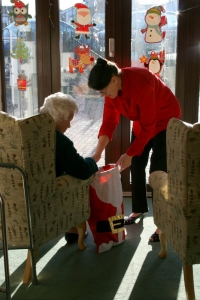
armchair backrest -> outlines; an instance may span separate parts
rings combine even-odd
[[[36,203],[38,199],[45,199],[50,191],[53,192],[55,188],[55,180],[56,176],[55,171],[55,124],[51,116],[47,114],[41,114],[23,119],[18,119],[0,111],[0,162],[11,163],[23,168],[27,174],[30,194],[30,196]],[[38,192],[36,195],[36,189]]]
[[[51,116],[47,114],[41,114],[19,121],[19,126],[22,149],[22,156],[23,166],[25,171],[28,176],[28,183],[30,191],[30,197],[31,203],[34,199],[35,204],[42,199],[45,200],[54,192],[56,187],[55,182],[56,177],[55,170],[55,124]]]
[[[200,122],[193,125],[174,118],[172,118],[169,122],[167,130],[167,157],[168,179],[168,209],[170,216],[168,214],[168,226],[166,226],[167,233],[166,236],[185,264],[189,264],[200,263]]]
[[[27,176],[28,184],[29,197],[31,205],[35,206],[35,211],[37,211],[37,204],[39,204],[55,192],[56,187],[55,160],[55,124],[51,116],[47,114],[38,115],[23,119],[17,119],[3,112],[0,112],[0,163],[11,163],[16,165],[24,170]],[[5,198],[6,216],[8,220],[12,218],[15,213],[16,224],[21,224],[21,226],[15,226],[19,229],[25,231],[27,230],[27,218],[22,176],[18,170],[0,169],[0,190]],[[18,236],[19,238],[20,233],[15,234],[15,229],[13,223],[9,230],[12,231],[12,236]],[[35,218],[33,214],[31,218]],[[18,243],[19,239],[15,242]]]

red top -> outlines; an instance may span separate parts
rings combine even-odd
[[[173,117],[180,118],[181,112],[180,104],[177,99],[168,87],[156,76],[147,69],[143,68],[129,67],[127,68],[122,68],[122,91],[119,91],[118,96],[113,99],[105,96],[103,119],[101,127],[99,131],[99,136],[107,135],[111,141],[114,130],[119,123],[120,115],[122,115],[131,120],[137,122],[133,122],[133,130],[136,138],[128,150],[125,152],[130,156],[140,155],[148,141],[160,132],[166,129],[169,120]]]

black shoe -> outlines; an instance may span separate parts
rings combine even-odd
[[[65,232],[65,239],[67,243],[74,243],[78,241],[78,233],[73,233]],[[87,234],[87,230],[85,233],[85,237],[86,237],[88,233]]]
[[[156,231],[150,236],[149,241],[150,242],[160,242],[159,234],[157,233],[156,232]]]
[[[128,216],[130,217],[125,217],[124,220],[124,225],[130,225],[135,224],[135,221],[140,218],[140,219],[143,218],[145,213],[140,213],[140,214],[134,217]]]
[[[65,239],[67,243],[73,243],[78,241],[78,234],[76,233],[70,233],[66,232],[65,235]]]

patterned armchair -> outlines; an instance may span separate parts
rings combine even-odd
[[[7,244],[19,248],[29,248],[23,282],[28,283],[32,276],[32,282],[37,284],[36,267],[36,257],[39,247],[60,235],[74,226],[77,226],[79,233],[79,238],[78,245],[80,249],[85,249],[83,242],[85,232],[86,220],[90,217],[89,194],[89,185],[93,178],[93,176],[86,180],[82,180],[66,175],[56,178],[55,169],[55,125],[53,119],[48,114],[43,114],[23,119],[18,119],[0,111],[0,195],[3,200],[5,211],[5,230],[3,236],[0,231],[0,238],[3,242],[6,234],[6,238]]]
[[[152,173],[149,178],[149,182],[153,190],[153,202],[154,222],[160,230],[161,251],[159,255],[161,258],[165,258],[167,254],[166,240],[168,240],[182,260],[187,300],[194,300],[195,296],[193,278],[193,273],[192,264],[200,264],[200,122],[192,125],[177,119],[173,118],[169,122],[167,130],[167,162],[168,174],[161,171],[157,171]]]

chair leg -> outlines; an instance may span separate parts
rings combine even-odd
[[[161,252],[160,250],[159,257],[161,258],[165,258],[167,255],[167,244],[166,237],[162,231],[160,230],[159,234],[161,247]]]
[[[195,300],[194,282],[193,279],[193,266],[191,265],[183,265],[184,278],[186,294],[187,300]]]
[[[32,251],[28,250],[26,264],[23,278],[23,282],[24,284],[28,284],[32,281],[33,284],[37,284],[38,282],[36,275],[37,274],[33,274],[32,265],[34,259],[34,264],[36,264],[38,260],[38,257],[39,249],[35,249],[37,250],[34,250],[32,255],[34,255],[34,257],[31,257],[31,252]],[[33,266],[34,272],[35,270],[35,266]]]
[[[85,250],[86,248],[86,246],[83,241],[84,241],[85,234],[86,230],[86,222],[84,222],[76,226],[79,234],[78,241],[78,248],[81,250]]]
[[[4,265],[5,273],[6,289],[4,289],[0,288],[0,292],[6,293],[6,299],[9,300],[11,299],[10,279],[9,271],[9,267],[8,248],[6,231],[6,226],[5,211],[4,200],[2,195],[0,192],[0,214],[1,218],[0,218],[2,229],[1,227],[2,233],[3,252],[4,258]]]

